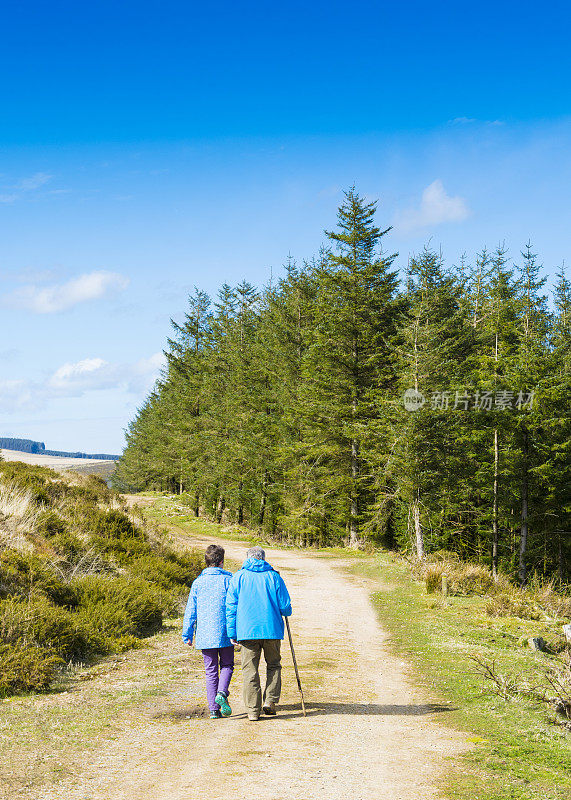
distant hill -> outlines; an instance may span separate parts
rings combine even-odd
[[[84,459],[113,460],[119,460],[121,456],[112,454],[89,454],[82,452],[71,452],[50,450],[46,450],[44,443],[27,439],[0,437],[0,449],[4,449],[23,452],[40,455],[55,456]]]

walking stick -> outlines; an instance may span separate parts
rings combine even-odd
[[[301,703],[304,716],[307,716],[304,701],[304,697],[300,679],[298,667],[294,650],[290,627],[288,617],[284,617],[287,629],[290,646],[291,650],[295,673],[299,690],[301,697]]]

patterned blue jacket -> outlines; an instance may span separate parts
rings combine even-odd
[[[194,637],[196,649],[206,649],[228,647],[231,643],[226,631],[226,595],[232,574],[219,567],[207,567],[192,584],[185,612],[182,633],[182,640],[191,645]]]

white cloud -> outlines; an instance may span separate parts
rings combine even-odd
[[[160,371],[164,365],[165,359],[163,353],[157,353],[149,357],[130,364],[112,364],[101,358],[87,358],[75,363],[66,363],[58,368],[48,379],[46,383],[46,388],[53,393],[62,396],[71,397],[81,395],[89,391],[118,388],[123,389],[134,394],[144,393],[149,390],[159,376]]]
[[[48,385],[55,389],[67,389],[68,387],[82,385],[89,385],[93,377],[95,377],[97,388],[101,388],[99,384],[103,368],[110,366],[102,358],[87,358],[75,363],[66,363],[57,369],[49,379]]]
[[[494,120],[481,120],[477,118],[472,118],[464,116],[460,116],[452,119],[447,122],[451,125],[459,126],[472,125],[495,126],[502,126],[506,124],[501,120],[496,119]]]
[[[39,172],[31,176],[20,180],[15,188],[21,192],[27,192],[36,190],[51,180],[53,176],[47,173]]]
[[[130,282],[126,277],[119,274],[105,271],[96,271],[81,275],[64,283],[45,286],[33,284],[22,287],[4,299],[7,304],[21,308],[40,314],[56,313],[67,310],[80,303],[101,298],[112,292],[124,290]]]
[[[408,231],[449,222],[459,222],[465,220],[471,213],[464,199],[459,196],[448,196],[441,180],[437,179],[424,189],[419,207],[402,210],[395,215],[394,227],[402,231]]]
[[[24,196],[35,191],[40,188],[51,180],[53,176],[44,172],[38,172],[30,176],[23,178],[13,185],[9,187],[10,191],[6,193],[0,194],[0,203],[10,204]]]
[[[0,381],[0,411],[10,413],[42,409],[52,400],[60,398],[72,398],[84,396],[88,393],[105,390],[121,390],[137,397],[144,395],[151,389],[164,366],[165,360],[163,353],[156,353],[151,356],[132,363],[111,363],[99,357],[83,359],[77,362],[67,362],[59,367],[42,381],[22,380],[17,379]]]

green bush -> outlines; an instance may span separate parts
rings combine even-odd
[[[32,500],[36,505],[49,504],[52,497],[49,490],[49,481],[60,477],[54,471],[39,467],[31,467],[20,462],[4,462],[0,464],[0,474],[5,482],[17,487],[20,489],[29,491],[32,496]]]
[[[96,476],[63,477],[52,470],[11,462],[0,466],[0,477],[16,490],[29,489],[40,508],[34,511],[35,520],[29,543],[36,549],[28,553],[8,548],[0,552],[0,648],[3,660],[0,672],[0,694],[46,689],[59,666],[67,662],[90,661],[94,657],[138,646],[142,637],[160,629],[164,616],[178,612],[180,600],[203,568],[203,555],[196,552],[178,554],[157,540],[150,541],[146,531],[121,511],[104,506],[115,498],[103,480]]]
[[[200,573],[203,567],[203,558],[201,554],[180,555],[170,552],[165,556],[161,556],[151,553],[130,562],[129,569],[132,575],[158,585],[167,590],[174,590],[186,588],[190,588],[191,584]]]
[[[75,485],[68,485],[66,488],[65,495],[66,499],[71,501],[78,500],[86,502],[87,504],[96,505],[99,499],[98,493],[94,489],[83,486]]]
[[[65,521],[56,512],[49,510],[40,512],[35,527],[36,534],[49,539],[65,532],[67,528]]]
[[[131,618],[124,609],[115,608],[109,603],[101,602],[95,604],[91,604],[81,607],[75,615],[75,624],[87,643],[88,652],[90,656],[104,655],[114,652],[119,652],[124,649],[121,643],[128,637],[135,638],[130,632],[133,626]]]
[[[43,691],[47,689],[52,681],[58,669],[63,663],[61,659],[51,652],[43,648],[32,646],[25,647],[4,644],[0,644],[0,697],[34,691]]]
[[[93,524],[91,541],[101,552],[112,554],[119,563],[123,564],[134,558],[140,557],[151,552],[146,533],[132,522],[127,515],[120,511],[111,510],[106,512],[99,512]]]
[[[105,605],[113,611],[124,612],[129,625],[124,631],[136,635],[144,635],[157,630],[161,627],[164,614],[172,613],[176,605],[173,595],[165,592],[141,579],[122,576],[112,577],[90,575],[74,580],[72,584],[79,600],[78,612],[89,608],[94,614],[97,609],[99,614]]]
[[[0,553],[0,598],[16,595],[44,594],[59,605],[71,607],[75,604],[75,596],[69,585],[55,571],[46,559],[32,553],[22,553],[14,549],[8,549]]]
[[[46,597],[38,597],[26,601],[14,598],[0,602],[0,641],[6,644],[41,647],[66,661],[77,661],[85,659],[89,653],[89,647],[83,630],[76,625],[74,614],[68,610],[54,605]]]
[[[132,522],[127,515],[120,511],[116,510],[111,510],[106,512],[101,513],[96,523],[94,533],[109,539],[136,539],[146,541],[146,534]]]
[[[75,564],[78,560],[86,551],[88,547],[78,536],[68,531],[65,531],[56,535],[51,539],[50,543],[56,552],[69,564]]]
[[[90,475],[85,478],[86,486],[96,495],[99,502],[110,503],[113,498],[117,496],[108,486],[105,480],[101,477],[97,475]]]

